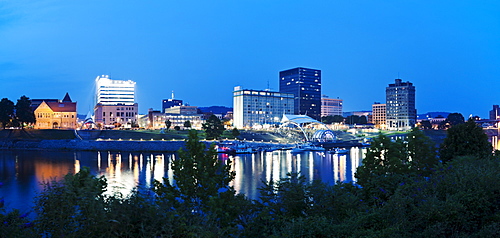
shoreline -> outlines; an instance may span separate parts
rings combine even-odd
[[[141,152],[164,152],[175,153],[181,148],[185,148],[185,140],[171,141],[164,141],[158,140],[154,141],[146,140],[142,141],[132,140],[42,140],[38,141],[30,140],[0,140],[0,150],[52,150],[75,151],[92,151]],[[288,145],[283,143],[269,142],[263,142],[245,141],[243,142],[253,147],[269,147],[273,145],[278,145],[283,146]],[[208,147],[213,143],[217,144],[221,141],[201,141]]]

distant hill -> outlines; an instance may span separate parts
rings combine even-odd
[[[198,109],[202,111],[204,113],[224,114],[224,115],[228,113],[226,112],[233,111],[233,108],[222,106],[211,106],[209,107],[198,107]]]
[[[451,113],[449,112],[428,112],[424,114],[419,114],[417,115],[417,119],[418,119],[435,118],[439,116],[441,116],[445,118]]]

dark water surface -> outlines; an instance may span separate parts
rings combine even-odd
[[[176,158],[174,154],[145,153],[80,152],[54,151],[0,151],[0,197],[5,198],[5,207],[19,209],[22,213],[30,211],[35,197],[43,188],[42,183],[55,179],[60,179],[68,173],[76,173],[84,166],[90,168],[92,174],[99,176],[104,175],[108,182],[108,194],[119,193],[126,195],[136,186],[149,186],[155,179],[161,181],[164,176],[172,179],[173,175],[169,162]],[[230,159],[236,176],[232,184],[238,192],[244,194],[253,199],[258,198],[258,188],[262,185],[262,181],[277,180],[286,176],[287,172],[299,172],[309,180],[318,179],[330,184],[340,181],[350,182],[354,180],[354,173],[366,149],[353,147],[348,154],[331,154],[323,152],[309,152],[294,154],[288,151],[265,152],[234,156],[220,155],[220,159]]]

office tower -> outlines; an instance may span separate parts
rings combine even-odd
[[[289,93],[294,95],[294,114],[307,115],[314,119],[319,120],[321,119],[321,70],[300,67],[282,71],[279,74],[280,78],[279,91],[282,93]]]
[[[109,105],[114,105],[118,104],[127,105],[133,105],[135,102],[135,82],[130,80],[114,80],[110,79],[108,75],[101,75],[96,78],[96,104]]]
[[[321,99],[321,117],[331,116],[338,115],[342,116],[343,110],[343,101],[342,99],[338,99],[328,98],[328,96],[324,95]]]
[[[492,120],[499,120],[500,118],[500,109],[499,105],[493,105],[493,111],[492,109],[489,113],[489,119]]]
[[[138,105],[135,101],[135,82],[130,80],[111,80],[108,75],[103,75],[96,78],[96,105],[94,109],[94,119],[95,123],[105,128],[120,127],[124,127],[129,128],[137,122]]]
[[[382,129],[386,129],[386,104],[382,104],[378,102],[377,102],[372,105],[372,122],[375,126],[375,128]]]
[[[294,106],[294,95],[285,93],[276,92],[261,90],[254,90],[242,89],[238,86],[234,88],[233,97],[233,105],[234,109],[233,118],[233,123],[236,128],[248,128],[260,126],[264,127],[270,125],[279,124],[284,114],[292,114]]]
[[[389,85],[386,89],[386,115],[387,129],[390,130],[400,130],[398,131],[408,130],[415,127],[416,121],[415,96],[415,88],[412,83],[408,82],[404,82],[400,79],[395,79],[395,83]]]

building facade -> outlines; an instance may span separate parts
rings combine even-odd
[[[190,128],[194,129],[202,129],[202,125],[205,121],[203,118],[203,114],[192,114],[170,113],[165,113],[158,111],[150,110],[147,117],[148,121],[147,124],[147,128],[152,129],[161,129],[166,128],[166,122],[167,120],[171,122],[171,125],[169,129],[173,129],[177,126],[182,129],[190,129]],[[184,122],[189,121],[192,127],[188,128],[184,127]]]
[[[176,106],[181,106],[183,105],[183,101],[182,100],[174,99],[165,99],[163,100],[162,101],[162,112],[166,113],[166,109]]]
[[[386,123],[386,104],[376,103],[375,102],[372,106],[372,123],[374,124],[375,128],[381,129],[385,129],[387,128]]]
[[[136,83],[131,80],[114,80],[109,78],[109,75],[101,75],[96,78],[96,104],[109,105],[115,105],[119,104],[126,105],[133,105],[135,102],[135,87]]]
[[[135,101],[135,89],[136,83],[131,80],[116,80],[110,79],[108,75],[101,75],[96,78],[96,105],[94,109],[94,121],[97,125],[101,125],[103,127],[116,127],[118,126],[129,127],[137,121],[138,105]]]
[[[272,92],[273,91],[243,89],[239,86],[234,88],[233,97],[233,125],[237,128],[250,128],[258,126],[273,125],[279,124],[283,114],[292,114],[294,110],[294,95],[290,93]]]
[[[338,115],[342,116],[343,110],[343,101],[342,99],[338,99],[328,98],[328,97],[324,95],[321,99],[321,117],[331,116]]]
[[[294,109],[293,113],[299,115],[307,115],[316,120],[321,120],[321,70],[299,67],[287,70],[280,71],[279,75],[280,79],[279,88],[280,93],[294,94]]]
[[[415,105],[415,88],[412,83],[408,82],[404,82],[400,79],[395,79],[395,83],[389,85],[386,89],[386,114],[387,130],[396,130],[401,131],[408,130],[415,127],[417,115]]]
[[[493,105],[493,109],[489,112],[489,119],[492,120],[500,120],[500,109],[499,105]]]
[[[55,101],[52,99],[47,100],[47,102],[44,100],[40,103],[34,111],[34,113],[36,120],[35,129],[75,129],[77,126],[77,103],[72,101],[68,93],[66,93],[64,99]]]

